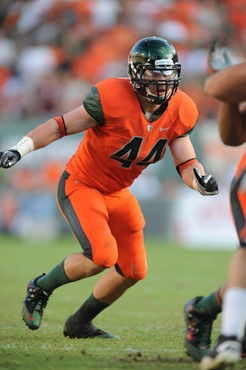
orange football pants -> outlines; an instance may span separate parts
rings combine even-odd
[[[79,242],[84,252],[84,255],[94,261],[97,265],[107,268],[114,266],[118,272],[127,278],[131,277],[137,280],[143,279],[146,275],[147,271],[146,253],[144,243],[143,229],[145,224],[143,215],[135,197],[128,189],[124,189],[118,192],[110,194],[103,194],[96,189],[90,188],[80,182],[74,177],[65,171],[61,177],[58,187],[57,198],[59,208],[69,225],[74,235]]]
[[[244,154],[238,165],[235,175],[231,185],[231,191],[230,195],[231,203],[231,207],[234,220],[239,239],[240,246],[246,247],[246,154]]]

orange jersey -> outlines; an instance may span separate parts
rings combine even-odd
[[[74,155],[67,164],[66,170],[77,180],[90,187],[95,188],[104,193],[112,193],[130,186],[133,182],[149,164],[155,163],[163,158],[168,144],[177,137],[188,135],[195,125],[197,120],[198,114],[195,104],[190,97],[180,90],[171,98],[166,109],[158,119],[150,123],[144,115],[137,97],[128,78],[110,78],[95,85],[99,94],[101,106],[104,116],[104,124],[87,130],[83,139]]]

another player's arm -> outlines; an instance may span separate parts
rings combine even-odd
[[[66,135],[70,135],[75,134],[96,126],[96,121],[88,114],[83,106],[80,106],[72,111],[61,116],[60,117],[52,118],[48,120],[31,131],[24,136],[24,138],[11,149],[4,152],[0,152],[0,167],[7,168],[11,167],[19,160],[25,155],[29,153],[34,150],[42,148],[48,145]]]
[[[218,117],[219,123],[220,136],[222,140],[225,145],[236,146],[241,145],[246,142],[246,112],[240,112],[238,104],[222,103],[221,104]]]
[[[205,93],[218,99],[224,102],[234,104],[245,101],[246,91],[246,61],[238,64],[233,65],[213,74],[207,78],[204,85],[204,89]]]
[[[246,140],[246,112],[240,109],[240,103],[246,101],[246,61],[237,65],[233,65],[213,74],[209,77],[207,79],[204,86],[204,90],[206,94],[220,100],[221,104],[219,112],[219,125],[221,140],[227,145],[235,146],[243,144]]]
[[[203,195],[214,195],[218,193],[218,187],[217,182],[213,176],[206,174],[202,164],[197,160],[194,148],[190,140],[189,135],[184,137],[180,137],[174,140],[170,144],[170,148],[174,161],[176,167],[182,179],[186,185],[193,189],[199,191]]]

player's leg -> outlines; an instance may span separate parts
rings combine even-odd
[[[184,344],[188,355],[195,361],[200,361],[204,356],[208,354],[211,344],[211,338],[213,323],[217,316],[221,312],[222,306],[222,302],[225,290],[227,286],[226,283],[216,291],[204,297],[200,296],[190,299],[184,306],[184,311],[185,325],[186,327]],[[246,331],[244,337],[241,357],[246,359]]]
[[[195,361],[200,361],[209,351],[211,344],[211,335],[212,331],[213,323],[217,316],[217,314],[221,312],[222,299],[224,290],[226,285],[224,285],[216,291],[204,297],[202,296],[198,296],[189,300],[184,306],[184,315],[186,328],[184,344],[186,349],[187,354]]]
[[[239,238],[240,247],[234,255],[232,259],[229,271],[228,286],[223,298],[223,305],[221,334],[214,349],[209,356],[204,357],[201,363],[201,369],[215,369],[221,366],[230,365],[236,363],[240,359],[242,348],[243,338],[245,334],[246,316],[246,277],[245,273],[246,263],[246,235],[245,231],[246,225],[246,154],[240,163],[235,177],[232,183],[231,192],[231,201],[232,211]]]
[[[130,287],[134,285],[137,281],[130,278],[127,279],[120,275],[118,273],[113,267],[103,275],[96,284],[91,295],[74,314],[67,319],[64,326],[64,335],[73,338],[86,338],[98,336],[105,338],[110,338],[117,339],[119,337],[104,331],[96,327],[93,323],[94,318],[100,314],[103,310],[107,308],[113,303]]]
[[[93,293],[74,314],[69,317],[66,322],[64,328],[64,334],[71,337],[83,338],[89,332],[84,330],[85,326],[90,327],[94,318],[107,307],[108,307],[120,297],[124,294],[127,289],[135,284],[139,280],[145,277],[147,270],[146,257],[143,238],[143,231],[144,221],[141,211],[135,198],[128,191],[124,191],[119,199],[111,199],[107,197],[106,201],[109,215],[109,223],[111,230],[117,241],[119,255],[116,268],[111,269],[104,274],[96,284],[93,290]],[[108,337],[107,332],[104,336]]]
[[[112,266],[116,263],[118,255],[116,242],[108,226],[108,215],[103,196],[96,190],[87,188],[70,178],[68,174],[64,173],[60,181],[58,189],[58,203],[61,210],[70,226],[73,233],[81,245],[83,252],[77,253],[67,257],[50,271],[47,275],[40,276],[34,279],[29,283],[22,313],[23,319],[30,329],[34,330],[39,328],[42,319],[43,311],[47,303],[49,297],[56,288],[65,284],[90,276],[94,275]],[[95,233],[95,226],[98,231]],[[100,253],[96,252],[99,248]]]

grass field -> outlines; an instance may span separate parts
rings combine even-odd
[[[80,250],[73,238],[65,238],[49,243],[27,243],[8,237],[0,236],[0,276],[1,280],[0,293],[0,369],[23,369],[27,370],[46,369],[142,369],[178,369],[183,370],[198,369],[198,364],[191,361],[184,352],[183,345],[184,326],[182,309],[185,302],[190,298],[197,295],[206,295],[224,281],[231,252],[223,251],[186,250],[179,247],[166,244],[162,241],[146,240],[149,268],[149,273],[146,279],[129,290],[127,294],[96,318],[95,324],[102,328],[120,336],[120,340],[89,339],[83,340],[64,338],[62,332],[65,319],[78,308],[91,292],[97,278],[95,277],[61,287],[53,294],[45,311],[43,323],[38,331],[31,332],[21,320],[20,313],[27,283],[32,278],[47,271],[67,255]],[[214,326],[213,341],[218,334],[220,322],[219,318]],[[245,369],[245,364],[239,363],[235,369]]]

